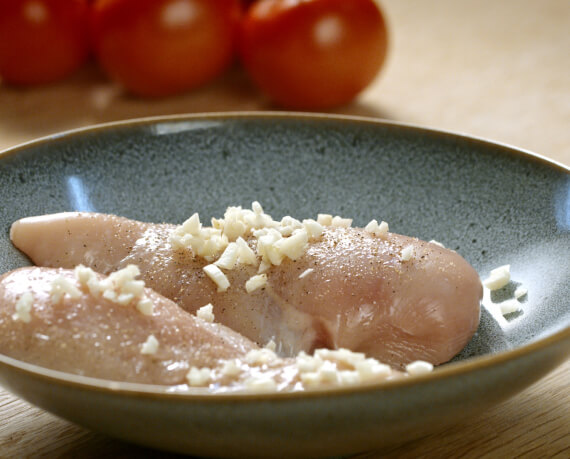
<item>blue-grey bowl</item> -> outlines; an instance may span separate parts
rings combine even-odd
[[[12,222],[26,216],[76,210],[104,212],[152,222],[180,222],[197,210],[201,215],[221,216],[228,205],[248,206],[257,199],[272,216],[315,217],[319,211],[354,218],[355,225],[363,225],[373,218],[389,221],[391,231],[439,241],[462,254],[484,278],[492,268],[510,263],[513,281],[503,292],[486,297],[479,331],[455,360],[424,376],[363,387],[292,394],[210,395],[197,391],[184,395],[162,387],[110,382],[56,372],[0,356],[0,383],[26,400],[78,424],[132,442],[166,450],[207,456],[318,456],[354,453],[413,438],[474,414],[518,392],[546,374],[570,356],[570,169],[531,153],[476,138],[378,120],[306,114],[239,113],[164,117],[114,123],[63,133],[7,150],[0,154],[0,273],[29,264],[29,260],[11,245],[8,232]],[[496,303],[510,296],[519,283],[529,288],[522,300],[522,311],[505,317],[497,313]]]

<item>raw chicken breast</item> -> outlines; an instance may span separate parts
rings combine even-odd
[[[192,366],[201,367],[212,366],[221,359],[242,358],[250,351],[258,348],[253,342],[222,325],[204,321],[184,311],[174,303],[149,289],[145,289],[145,294],[153,303],[152,315],[143,314],[130,304],[120,304],[91,293],[77,283],[72,270],[26,267],[11,272],[0,277],[0,353],[19,360],[66,372],[111,380],[170,385],[186,383],[186,376]],[[66,294],[58,302],[52,299],[54,281],[61,282],[62,278],[80,290],[79,297],[73,298]],[[151,334],[159,344],[155,353],[146,354],[141,352]],[[22,311],[22,296],[29,295],[28,311]]]
[[[478,275],[470,265],[457,253],[423,241],[391,233],[381,237],[361,229],[326,226],[319,237],[309,242],[304,253],[294,259],[284,258],[280,264],[270,266],[266,272],[268,282],[260,289],[246,293],[245,282],[257,273],[258,265],[239,264],[233,269],[224,271],[231,286],[224,292],[218,291],[218,287],[201,269],[209,262],[189,249],[173,248],[169,238],[176,226],[161,224],[146,224],[106,215],[74,213],[24,219],[13,224],[11,235],[14,244],[39,265],[71,268],[80,263],[104,273],[132,264],[139,266],[146,285],[174,301],[187,311],[193,312],[208,303],[213,303],[216,320],[262,345],[273,339],[281,355],[292,356],[302,350],[310,352],[317,348],[348,348],[397,367],[416,360],[423,360],[436,364],[448,361],[466,345],[478,326],[482,288]],[[249,236],[247,241],[255,250],[255,239]]]
[[[91,213],[61,213],[57,214],[25,218],[14,223],[11,228],[10,236],[14,245],[24,252],[39,266],[44,266],[72,268],[82,263],[101,273],[109,273],[115,270],[119,264],[131,251],[136,242],[142,235],[147,228],[147,224],[111,215]]]
[[[344,349],[336,351],[321,349],[311,356],[301,353],[294,358],[280,358],[270,349],[261,349],[248,339],[213,321],[210,311],[199,311],[198,317],[185,312],[174,303],[144,286],[143,282],[135,278],[140,272],[133,264],[106,277],[81,265],[72,271],[59,268],[22,268],[0,276],[0,353],[22,361],[69,373],[110,380],[176,386],[178,390],[186,390],[188,386],[208,388],[210,392],[242,391],[255,392],[291,391],[352,385],[370,382],[375,383],[406,376],[373,359]]]

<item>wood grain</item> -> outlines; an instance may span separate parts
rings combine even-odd
[[[570,3],[566,0],[502,0],[466,0],[459,2],[448,0],[382,0],[390,29],[391,45],[385,68],[374,83],[353,103],[330,112],[384,118],[481,136],[533,151],[570,166]],[[24,90],[0,85],[0,149],[64,130],[115,120],[154,115],[200,112],[276,109],[261,96],[238,67],[200,90],[175,97],[150,101],[130,97],[108,81],[92,62],[65,81],[54,85]],[[570,365],[568,361],[541,381],[482,415],[437,433],[378,451],[360,454],[358,458],[475,457],[570,458]],[[0,389],[0,457],[94,457],[110,456],[122,458],[176,457],[126,444],[80,428],[29,405]]]

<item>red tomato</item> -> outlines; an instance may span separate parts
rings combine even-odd
[[[93,4],[91,25],[95,51],[101,65],[108,74],[133,93],[145,96],[160,96],[174,94],[201,85],[219,74],[233,61],[237,31],[241,14],[240,0],[98,0]]]
[[[383,16],[374,0],[261,0],[251,6],[242,22],[240,52],[243,63],[254,82],[276,102],[288,108],[310,109],[331,107],[349,102],[374,79],[383,64],[387,46],[387,33]]]
[[[52,82],[65,76],[78,68],[88,56],[88,36],[87,32],[88,14],[87,0],[0,0],[0,78],[9,83],[27,85]]]
[[[256,0],[241,0],[242,5],[244,8],[245,9],[249,8]]]

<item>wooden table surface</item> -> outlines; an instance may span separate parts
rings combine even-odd
[[[570,2],[566,0],[463,0],[381,0],[390,28],[391,47],[385,67],[375,82],[353,104],[331,111],[335,113],[369,116],[419,124],[488,138],[533,151],[570,166]],[[151,101],[128,97],[105,79],[94,64],[89,64],[67,80],[52,86],[22,90],[0,85],[0,150],[51,133],[102,122],[152,115],[199,112],[274,109],[251,85],[239,67],[205,87],[183,96]],[[359,457],[553,457],[570,458],[570,360],[551,374],[518,395],[475,418],[467,418],[461,423],[441,432]],[[33,407],[0,389],[0,457],[159,457],[165,455],[130,445],[87,431]]]

